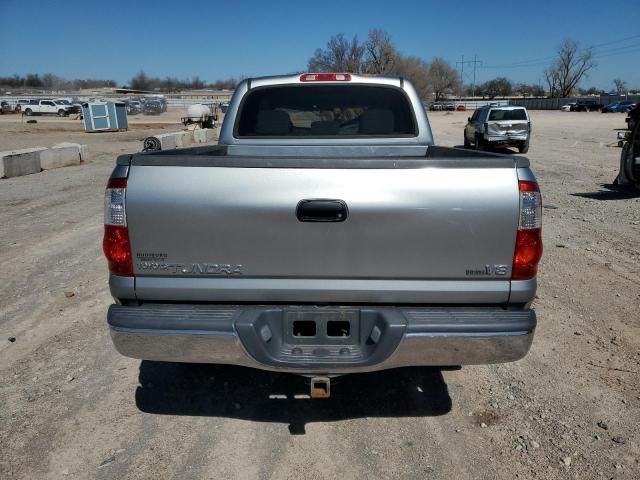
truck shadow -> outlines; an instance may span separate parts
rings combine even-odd
[[[572,196],[580,197],[595,200],[601,200],[605,201],[612,200],[620,200],[640,198],[640,190],[639,190],[632,186],[609,184],[601,184],[601,186],[604,190],[593,192],[571,193]]]
[[[440,369],[424,367],[402,368],[372,373],[347,375],[332,379],[330,399],[309,399],[309,379],[295,375],[262,371],[250,368],[231,366],[142,361],[139,372],[139,383],[135,395],[136,405],[142,412],[155,414],[224,417],[263,422],[288,423],[291,434],[305,434],[305,424],[315,422],[327,422],[366,417],[440,416],[449,412],[452,405],[448,390]]]

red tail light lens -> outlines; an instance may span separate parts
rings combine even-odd
[[[111,273],[121,276],[133,276],[133,266],[128,232],[128,228],[125,226],[105,225],[105,229],[103,241],[103,250],[108,262],[108,266]]]
[[[350,81],[352,76],[348,73],[307,73],[300,76],[300,81],[304,82],[319,81]]]
[[[542,256],[543,250],[541,228],[536,229],[518,230],[516,240],[516,244],[513,262],[512,275],[512,280],[527,280],[536,276],[539,262]]]
[[[519,225],[516,240],[512,269],[512,280],[527,280],[536,277],[539,262],[542,256],[543,248],[541,228],[542,212],[541,196],[537,181],[519,181],[520,202]]]
[[[133,276],[133,265],[126,216],[126,207],[125,203],[127,182],[127,178],[113,178],[109,180],[105,193],[104,206],[104,223],[105,229],[103,241],[103,250],[108,262],[110,272],[116,275],[123,276]]]

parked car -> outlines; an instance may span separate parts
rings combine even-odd
[[[443,109],[443,105],[438,103],[434,103],[430,106],[430,110],[433,111],[442,111]]]
[[[143,105],[143,111],[144,115],[157,115],[161,114],[164,110],[163,111],[163,106],[161,102],[157,100],[147,100]]]
[[[82,108],[81,103],[75,103],[68,99],[55,99],[53,100],[56,105],[67,106],[69,107],[67,113],[68,114],[81,113]]]
[[[10,113],[14,113],[14,111],[12,107],[5,101],[1,101],[0,104],[0,114]]]
[[[461,104],[459,104],[456,108],[457,111],[465,111],[467,110],[465,105]]]
[[[629,112],[635,105],[633,101],[627,100],[626,101],[616,102],[602,107],[601,112],[604,113],[620,112],[625,113]]]
[[[566,112],[574,111],[575,108],[577,104],[576,102],[570,102],[560,107],[560,110]]]
[[[473,144],[475,148],[480,150],[496,146],[509,146],[516,147],[520,153],[526,153],[529,148],[531,129],[531,124],[527,109],[521,106],[496,106],[488,105],[475,110],[473,116],[468,118],[468,122],[464,130],[464,146],[469,147]]]
[[[46,99],[42,100],[31,100],[29,104],[23,106],[24,114],[28,116],[34,115],[51,114],[56,114],[59,116],[65,116],[75,111],[75,108],[70,105],[64,104],[60,102],[54,102],[53,100]]]
[[[576,102],[571,111],[584,112],[599,111],[605,106],[594,99],[589,99],[587,100],[580,100]]]
[[[22,111],[25,105],[27,105],[31,103],[31,100],[27,99],[20,99],[16,101],[16,104],[14,108],[14,111],[17,113]]]
[[[449,111],[455,111],[456,108],[454,103],[448,103],[444,105],[444,110]]]
[[[140,113],[143,111],[143,107],[141,103],[141,102],[133,100],[125,100],[125,102],[124,102],[126,106],[127,114],[131,115],[135,115]]]
[[[103,245],[110,272],[109,286],[115,301],[106,314],[113,343],[121,354],[138,359],[238,365],[310,376],[311,397],[329,397],[331,376],[409,366],[481,364],[514,361],[526,355],[533,338],[537,318],[529,306],[535,297],[537,265],[542,254],[541,199],[538,185],[526,158],[434,146],[429,121],[415,89],[407,79],[329,73],[248,79],[238,84],[221,129],[219,145],[120,155],[105,192],[105,225]]]

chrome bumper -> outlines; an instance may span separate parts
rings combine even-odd
[[[493,143],[506,143],[518,141],[525,141],[529,138],[527,134],[517,135],[492,135],[486,136],[486,140]]]
[[[339,374],[372,371],[409,366],[443,366],[510,362],[523,358],[530,348],[536,323],[535,313],[531,310],[508,311],[497,308],[444,308],[360,307],[218,306],[153,304],[133,307],[114,305],[109,309],[108,322],[115,347],[123,355],[134,358],[161,361],[226,364],[303,374]],[[286,337],[290,318],[317,319],[320,328],[327,318],[349,318],[355,333],[352,340],[317,338],[311,339]],[[270,326],[269,334],[265,334],[265,325]],[[269,351],[271,341],[277,348]],[[373,335],[377,327],[380,334]]]

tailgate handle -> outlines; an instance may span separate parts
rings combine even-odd
[[[348,213],[347,205],[344,201],[335,199],[304,199],[299,202],[296,209],[296,215],[299,221],[304,222],[341,222],[347,219]]]

